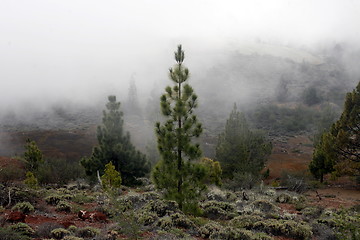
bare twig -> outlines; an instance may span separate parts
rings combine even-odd
[[[315,190],[316,194],[316,196],[320,199],[318,200],[322,200],[321,196],[320,195],[317,190]]]

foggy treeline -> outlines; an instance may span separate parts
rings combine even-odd
[[[354,88],[360,76],[360,72],[354,63],[360,61],[360,51],[352,46],[344,44],[334,44],[326,48],[311,51],[272,44],[257,42],[252,45],[257,51],[248,52],[249,47],[240,47],[236,49],[217,51],[210,49],[207,56],[211,56],[207,61],[194,62],[194,66],[190,65],[192,61],[185,62],[191,73],[190,83],[199,97],[199,107],[196,112],[203,123],[204,127],[203,145],[207,154],[212,156],[216,137],[223,129],[226,119],[234,103],[238,105],[239,109],[246,113],[254,127],[262,128],[273,133],[278,130],[273,127],[271,122],[263,124],[269,114],[261,111],[271,105],[277,108],[272,110],[276,116],[279,108],[295,109],[301,106],[305,108],[331,109],[335,118],[341,111],[345,93]],[[26,131],[59,129],[85,131],[101,123],[102,112],[108,95],[116,95],[121,102],[121,108],[124,113],[125,127],[131,134],[133,142],[144,152],[156,148],[154,136],[154,125],[156,121],[161,121],[159,99],[168,82],[166,67],[159,76],[151,76],[151,79],[159,79],[150,83],[143,79],[143,74],[135,72],[128,77],[126,82],[123,78],[120,86],[106,91],[101,89],[97,95],[88,97],[88,101],[77,101],[75,97],[67,96],[56,101],[44,99],[41,105],[25,104],[19,104],[12,108],[2,109],[0,116],[0,122],[1,128],[7,131]],[[199,55],[192,56],[192,52],[185,49],[187,59],[202,59]],[[306,101],[306,94],[313,94],[312,99]],[[9,143],[4,142],[3,147],[9,149]],[[293,129],[290,125],[288,130],[303,130],[306,128]],[[86,96],[87,85],[82,94]],[[305,130],[314,131],[313,127]],[[104,90],[109,87],[104,84]]]

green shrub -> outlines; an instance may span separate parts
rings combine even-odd
[[[195,226],[195,224],[185,215],[181,213],[175,213],[171,215],[170,216],[171,220],[174,226],[186,229],[194,228]]]
[[[71,206],[68,202],[61,200],[56,206],[56,211],[71,212]]]
[[[10,228],[14,231],[22,234],[23,235],[31,237],[35,232],[30,226],[25,223],[19,223],[12,225]]]
[[[66,184],[67,182],[75,180],[79,178],[85,177],[85,172],[83,167],[77,162],[64,159],[50,159],[41,164],[36,172],[36,175],[40,184]]]
[[[35,188],[34,189],[38,188],[38,181],[34,174],[32,172],[28,171],[26,174],[26,177],[24,181],[24,184],[31,188]]]
[[[63,239],[62,237],[62,240],[85,240],[83,238],[69,235],[67,237],[66,235]]]
[[[210,236],[210,239],[218,240],[223,239],[236,239],[247,240],[251,240],[251,239],[253,235],[251,231],[241,229],[237,229],[230,227],[224,227],[226,228],[222,228],[218,231],[213,232]]]
[[[63,228],[58,228],[51,231],[51,236],[56,239],[63,239],[65,236],[70,235],[71,235],[71,232]]]
[[[25,214],[27,214],[34,211],[34,208],[32,204],[28,202],[21,202],[19,203],[18,203],[14,206],[13,206],[12,210],[15,210],[20,211]]]
[[[211,221],[212,222],[210,222],[206,224],[201,227],[200,227],[199,231],[201,235],[201,237],[205,238],[209,238],[212,234],[221,230],[222,228],[222,227],[219,223]]]
[[[19,232],[17,232],[10,228],[6,228],[0,227],[0,239],[5,240],[28,240],[31,238],[27,236],[26,236]]]
[[[232,219],[229,224],[234,227],[239,228],[252,229],[255,223],[259,221],[263,220],[263,218],[257,215],[241,215],[243,216],[239,216]]]
[[[178,205],[177,202],[169,200],[153,200],[155,201],[151,201],[145,205],[144,204],[143,210],[155,213],[158,217],[162,217],[166,215],[170,215],[171,214],[179,211]]]
[[[57,205],[62,199],[62,197],[60,195],[56,194],[52,194],[48,196],[45,199],[46,203],[47,203],[51,205]]]
[[[287,203],[291,202],[291,198],[292,199],[290,195],[286,193],[282,193],[276,197],[276,202],[283,203]]]
[[[115,166],[111,163],[113,162],[109,162],[109,163],[105,165],[104,175],[101,176],[102,185],[105,190],[110,190],[118,188],[121,186],[122,178],[121,180],[120,172],[119,172],[115,170]]]
[[[88,195],[84,193],[79,193],[81,194],[75,194],[74,196],[71,200],[76,203],[80,204],[89,203],[95,201],[95,198],[92,196]]]
[[[55,229],[63,227],[58,223],[52,222],[46,222],[37,227],[36,234],[36,235],[42,238],[47,238],[51,237],[51,231]]]
[[[276,212],[278,209],[279,208],[270,202],[265,200],[257,200],[251,204],[262,212],[265,213]]]
[[[232,204],[225,202],[211,201],[207,201],[209,202],[206,202],[201,206],[203,210],[203,215],[211,219],[221,219],[226,220],[231,219],[237,215],[236,211],[235,210],[235,206]]]
[[[22,168],[18,168],[13,166],[2,167],[2,171],[0,171],[0,182],[3,183],[12,182],[16,180],[23,180],[25,172],[24,171]]]
[[[305,223],[300,221],[296,222],[292,220],[284,220],[266,219],[268,220],[259,221],[254,224],[253,228],[257,230],[269,233],[276,235],[282,235],[293,238],[298,239],[311,239],[312,235],[311,227]]]
[[[96,228],[90,227],[83,227],[85,228],[80,228],[76,231],[76,235],[79,237],[86,238],[93,238],[98,235],[100,234],[100,230]]]
[[[159,219],[157,224],[161,229],[166,230],[170,230],[174,225],[170,216],[165,216]]]
[[[148,225],[152,225],[158,218],[158,217],[155,213],[151,212],[146,212],[148,211],[142,212],[144,211],[139,211],[141,212],[137,214],[137,222],[146,226]]]

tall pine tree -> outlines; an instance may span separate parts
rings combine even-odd
[[[133,185],[138,183],[135,178],[142,177],[149,172],[149,165],[144,154],[135,149],[130,140],[130,133],[124,133],[123,126],[123,114],[120,110],[120,102],[116,102],[116,96],[108,96],[109,101],[106,105],[107,110],[103,111],[102,125],[98,126],[97,131],[98,146],[94,147],[93,152],[91,157],[82,159],[81,164],[85,167],[87,175],[95,176],[98,170],[100,174],[104,174],[105,165],[110,162],[114,165],[116,170],[120,172],[124,185]]]
[[[184,56],[184,52],[180,44],[175,54],[176,65],[169,70],[169,77],[174,83],[173,87],[166,87],[166,93],[160,97],[162,113],[167,120],[163,123],[156,123],[156,131],[158,147],[161,157],[161,159],[155,167],[152,175],[154,183],[158,189],[165,189],[165,198],[177,201],[180,207],[184,210],[189,210],[195,206],[197,197],[201,191],[205,188],[203,181],[206,175],[206,170],[204,166],[192,162],[201,156],[201,151],[199,145],[192,143],[192,138],[199,137],[202,131],[202,127],[193,111],[197,106],[197,96],[190,85],[186,83],[189,77],[189,70],[183,66]]]
[[[360,177],[360,81],[356,88],[351,92],[347,93],[344,106],[344,110],[339,120],[333,124],[329,131],[325,132],[322,137],[321,141],[315,148],[312,161],[309,166],[311,171],[315,177],[321,180],[323,179],[323,174],[328,173],[335,170],[338,175],[346,175],[346,174],[358,176]]]

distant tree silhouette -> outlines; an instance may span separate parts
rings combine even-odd
[[[124,133],[123,126],[123,114],[120,110],[120,102],[117,102],[115,96],[108,96],[109,101],[106,105],[107,110],[103,110],[103,116],[102,125],[98,126],[97,131],[97,137],[99,145],[93,148],[92,156],[87,158],[86,157],[81,160],[81,164],[85,167],[87,175],[95,176],[98,170],[100,174],[104,174],[105,165],[111,162],[115,167],[115,169],[121,173],[122,180],[124,185],[133,185],[139,183],[135,178],[142,177],[149,172],[149,165],[144,154],[135,149],[130,140],[130,133]]]

